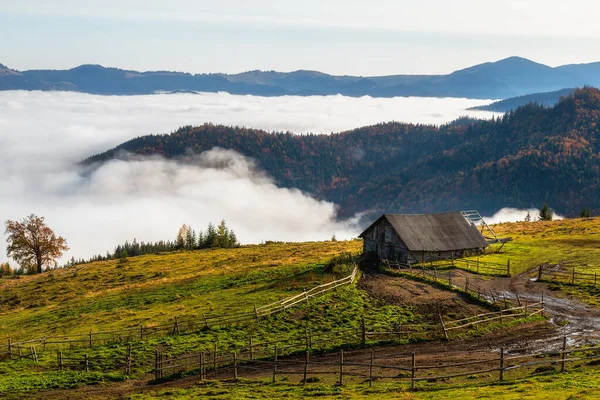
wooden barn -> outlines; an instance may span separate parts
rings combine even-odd
[[[384,214],[358,236],[364,240],[363,253],[375,256],[380,260],[386,259],[400,262],[405,264],[410,263],[455,257],[460,257],[466,254],[481,253],[489,244],[469,215],[464,212],[449,212],[437,214]]]

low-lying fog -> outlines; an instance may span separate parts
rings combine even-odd
[[[116,161],[105,164],[90,175],[83,175],[76,162],[137,136],[153,133],[168,133],[183,125],[196,125],[209,122],[302,133],[330,133],[390,120],[440,124],[466,114],[488,119],[492,113],[464,111],[469,107],[488,103],[482,100],[421,98],[352,98],[340,96],[267,98],[224,94],[190,94],[135,96],[101,96],[64,92],[0,91],[0,221],[19,219],[33,213],[45,217],[49,226],[66,238],[71,249],[62,260],[102,254],[126,240],[151,241],[174,238],[182,223],[189,223],[196,229],[204,229],[209,222],[217,223],[224,218],[243,243],[258,243],[265,240],[299,241],[328,239],[335,233],[340,240],[354,237],[360,232],[353,221],[335,222],[336,205],[319,201],[297,191],[278,188],[267,175],[256,169],[252,161],[232,151],[216,149],[198,156],[196,165],[181,165],[176,162],[152,157],[128,162]],[[0,240],[0,260],[6,260],[4,234]]]

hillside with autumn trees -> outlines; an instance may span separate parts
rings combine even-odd
[[[600,90],[588,87],[576,91],[550,109],[530,103],[491,121],[474,121],[469,119],[441,126],[384,123],[330,135],[272,133],[260,130],[208,124],[196,127],[186,126],[171,134],[143,136],[132,140],[104,153],[89,158],[85,163],[92,164],[124,156],[128,152],[143,155],[161,155],[168,158],[180,158],[182,162],[191,161],[186,154],[203,152],[216,146],[234,150],[257,161],[258,167],[267,171],[280,187],[294,187],[340,205],[340,216],[345,217],[358,212],[436,212],[474,208],[488,215],[504,207],[537,207],[548,202],[559,214],[578,215],[582,208],[590,208],[595,215],[600,209]]]

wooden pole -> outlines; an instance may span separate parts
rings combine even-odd
[[[567,340],[566,335],[564,338],[563,336],[562,354],[561,359],[562,357],[561,368],[561,373],[564,373],[565,369],[566,347],[567,349]]]
[[[307,377],[307,373],[309,360],[309,351],[306,351],[305,356],[304,370],[303,379],[303,384],[306,384]]]
[[[8,340],[8,347],[9,359],[12,359],[12,343],[10,337]]]
[[[177,334],[179,333],[179,329],[178,320],[177,316],[174,317],[175,321],[173,330],[173,334]]]
[[[507,270],[506,275],[509,276],[511,275],[511,269],[510,260],[507,260]]]
[[[87,353],[85,354],[84,355],[85,367],[85,371],[86,373],[89,372],[89,357]]]
[[[413,352],[411,355],[411,390],[415,390],[416,368],[415,353]]]
[[[504,347],[502,347],[500,353],[500,381],[503,381],[504,379]]]
[[[89,335],[89,347],[92,347],[93,345],[93,334],[90,330]]]
[[[132,351],[131,344],[129,344],[127,349],[126,364],[126,373],[128,376],[131,372],[132,355]]]
[[[200,355],[200,374],[201,380],[204,380],[206,378],[205,375],[205,352],[201,352]]]
[[[203,317],[205,324],[206,329],[209,329],[209,325],[206,317],[204,313],[203,316]]]
[[[155,379],[159,379],[158,363],[159,357],[159,352],[157,348],[155,351]]]
[[[20,343],[17,343],[17,347],[19,359],[23,358],[22,357],[22,351]]]
[[[140,340],[143,340],[144,333],[144,329],[143,325],[140,325]]]
[[[538,277],[537,281],[541,281],[542,279],[542,272],[543,264],[540,264],[538,270]]]
[[[343,350],[340,350],[339,367],[339,385],[343,385],[343,365],[344,355]]]
[[[237,380],[238,378],[238,371],[237,358],[237,354],[234,350],[233,355],[234,373],[234,380]]]
[[[63,369],[63,361],[62,352],[57,350],[58,360],[58,365],[59,371],[62,371]]]
[[[465,292],[468,292],[469,284],[469,280],[468,276],[465,276]]]
[[[364,317],[362,317],[361,326],[361,341],[362,345],[365,345],[366,343],[366,326]]]
[[[445,325],[442,317],[440,312],[439,314],[439,318],[441,325],[442,329],[445,339],[448,339],[448,335],[446,329],[445,330]]]
[[[503,310],[500,310],[500,321],[502,325],[503,323]]]
[[[277,382],[276,381],[277,373],[277,365],[278,353],[278,349],[275,345],[274,351],[274,355],[273,370],[273,383]]]
[[[519,295],[517,294],[519,293],[515,293],[516,298],[518,303],[519,308],[520,307],[522,306]]]
[[[372,349],[370,355],[369,374],[369,387],[372,387],[373,375],[373,366],[374,352]]]
[[[46,350],[47,343],[47,339],[45,336],[43,339],[43,348],[45,352]]]
[[[251,333],[249,336],[249,346],[250,356],[250,360],[254,360],[253,341]]]
[[[451,252],[451,259],[453,269],[455,267],[454,260],[454,252]]]
[[[572,284],[576,283],[575,282],[575,269],[573,266],[572,271]]]
[[[254,308],[255,318],[258,320],[259,317],[256,305],[254,305]]]

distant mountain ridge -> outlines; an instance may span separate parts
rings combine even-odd
[[[319,95],[333,95],[385,97],[408,96],[433,97],[462,97],[478,99],[500,99],[587,85],[600,87],[600,63],[566,65],[554,68],[519,57],[512,57],[498,61],[480,64],[445,75],[397,75],[373,77],[331,75],[316,71],[301,70],[292,72],[252,71],[236,74],[197,74],[163,71],[142,72],[103,67],[98,65],[84,65],[68,70],[39,70],[17,71],[0,64],[0,90],[60,90],[109,95],[135,95],[162,92],[227,92],[233,94],[247,94],[265,96],[298,95],[302,96]]]
[[[572,95],[575,89],[571,89],[567,88],[567,89],[544,93],[537,93],[514,97],[494,102],[490,104],[486,105],[469,108],[469,110],[475,110],[497,112],[501,112],[503,113],[512,110],[530,103],[535,103],[547,107],[551,107],[557,104],[561,98]]]
[[[186,155],[207,151],[217,146],[233,150],[252,158],[273,177],[278,186],[296,188],[340,205],[340,216],[347,217],[360,213],[440,212],[464,209],[477,209],[488,216],[504,207],[530,208],[539,207],[546,202],[562,215],[575,216],[584,208],[591,208],[594,215],[600,214],[600,90],[586,86],[550,108],[530,103],[493,120],[476,121],[466,118],[443,126],[385,123],[329,135],[296,135],[288,133],[271,133],[260,130],[208,124],[196,127],[184,127],[169,135],[151,135],[135,138],[84,162],[90,166],[120,157],[123,151],[141,155],[159,155],[169,158],[180,158],[187,163]]]

